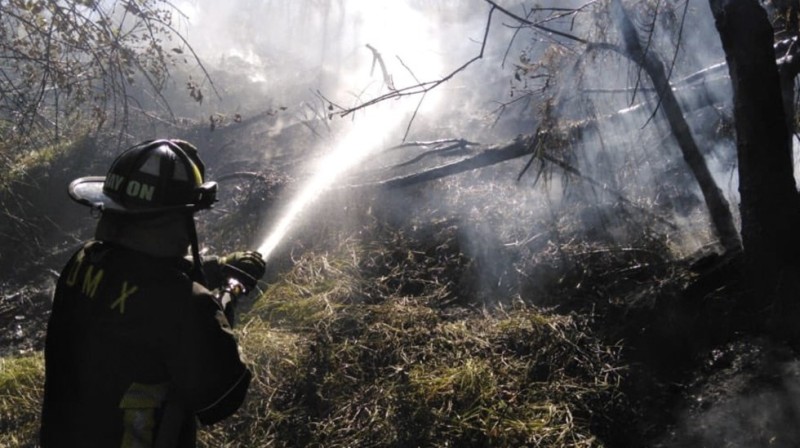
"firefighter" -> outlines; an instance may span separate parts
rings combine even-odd
[[[47,330],[45,349],[45,387],[40,434],[41,447],[194,447],[197,424],[213,424],[233,414],[243,401],[252,375],[241,359],[230,325],[231,307],[224,309],[221,298],[230,296],[227,280],[251,291],[266,268],[261,256],[254,252],[240,252],[204,263],[200,257],[193,213],[210,207],[216,199],[216,183],[204,181],[204,166],[194,146],[182,140],[149,140],[124,151],[113,163],[106,177],[87,177],[74,180],[68,188],[71,198],[100,212],[94,239],[84,245],[70,258],[58,280]]]

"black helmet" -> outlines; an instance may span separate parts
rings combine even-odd
[[[209,208],[216,200],[217,186],[215,182],[204,182],[205,168],[203,162],[199,159],[196,148],[188,142],[174,139],[162,139],[145,141],[126,150],[116,159],[105,177],[85,177],[74,180],[69,186],[69,194],[72,199],[82,204],[107,212],[134,214],[149,214],[180,210],[195,211]]]

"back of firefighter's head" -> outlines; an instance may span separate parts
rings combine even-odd
[[[76,201],[100,211],[101,216],[96,235],[97,239],[115,242],[158,256],[185,255],[194,231],[192,216],[194,212],[211,207],[216,198],[217,183],[204,181],[205,168],[194,146],[183,140],[146,140],[126,150],[114,161],[105,177],[86,177],[74,180],[69,187],[69,195]]]

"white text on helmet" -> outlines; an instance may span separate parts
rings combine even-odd
[[[155,191],[155,187],[151,185],[138,182],[134,180],[130,180],[125,187],[125,192],[128,196],[137,197],[144,200],[151,201]],[[124,180],[123,176],[116,174],[108,174],[104,183],[104,188],[113,191],[118,191]]]

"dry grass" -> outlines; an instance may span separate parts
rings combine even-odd
[[[618,339],[598,335],[595,320],[604,308],[647,308],[655,298],[684,287],[688,273],[673,260],[669,243],[654,232],[630,232],[631,228],[648,228],[648,222],[609,220],[601,227],[593,211],[561,209],[542,214],[538,195],[520,196],[490,181],[483,191],[454,183],[450,199],[462,208],[457,212],[437,209],[437,198],[421,203],[415,212],[399,203],[402,217],[384,209],[347,211],[360,228],[343,232],[332,213],[319,235],[296,236],[296,250],[287,270],[274,277],[250,306],[242,308],[236,329],[243,354],[255,375],[246,403],[234,417],[201,432],[200,444],[207,447],[267,447],[300,446],[339,447],[474,447],[499,446],[602,447],[608,432],[624,428],[630,405],[622,390],[627,371]],[[3,359],[0,403],[3,407],[0,446],[28,446],[35,435],[42,381],[41,354],[30,358]],[[253,236],[254,228],[236,229],[237,217],[221,215],[211,218],[204,233],[218,250],[238,246]],[[262,209],[257,194],[243,190],[237,207],[254,214]],[[621,234],[642,236],[620,242],[613,237]]]
[[[604,344],[592,335],[588,322],[580,317],[550,313],[520,301],[505,310],[452,305],[470,265],[455,243],[453,225],[442,220],[425,231],[427,248],[415,235],[385,228],[365,241],[348,239],[338,249],[322,254],[307,254],[295,261],[294,268],[271,285],[244,317],[239,339],[258,376],[244,410],[222,427],[213,428],[202,436],[205,446],[323,446],[327,447],[446,446],[603,446],[596,433],[622,407],[620,346]]]
[[[20,357],[10,357],[0,359],[0,446],[9,448],[26,447],[33,446],[33,441],[38,440],[39,416],[44,379],[42,354]]]

